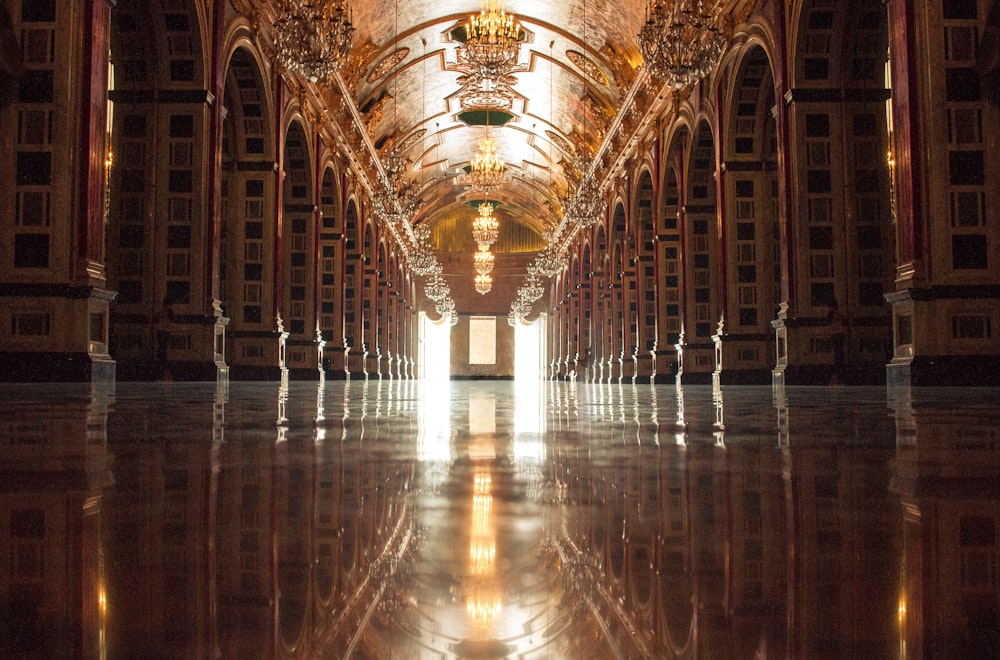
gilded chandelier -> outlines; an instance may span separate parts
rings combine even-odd
[[[682,88],[706,76],[712,69],[727,44],[731,34],[730,17],[722,12],[720,0],[650,0],[647,9],[647,19],[636,38],[644,60],[644,65],[654,78],[667,82],[677,88]]]
[[[498,221],[493,214],[494,206],[488,202],[484,202],[478,207],[479,215],[473,222],[473,236],[480,248],[484,248],[488,249],[498,238]]]
[[[492,287],[492,279],[490,275],[486,274],[477,274],[474,279],[475,288],[478,293],[484,295],[490,291]]]
[[[481,275],[487,275],[493,271],[495,260],[494,255],[487,248],[481,247],[474,255],[474,267],[477,273]]]
[[[517,64],[520,46],[519,36],[520,28],[513,15],[506,13],[503,0],[482,0],[480,13],[471,15],[466,25],[466,38],[463,50],[465,59],[475,66],[481,76],[488,78],[496,78]]]
[[[489,136],[485,136],[479,139],[479,151],[473,158],[470,164],[469,181],[473,188],[487,191],[502,184],[504,179],[505,171],[505,162],[496,154],[496,140]]]
[[[345,0],[280,0],[277,4],[278,17],[274,24],[275,59],[286,69],[299,73],[314,83],[333,75],[345,61],[352,45],[354,29],[351,20],[351,12]]]

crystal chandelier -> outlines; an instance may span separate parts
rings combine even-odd
[[[450,325],[455,326],[458,322],[458,317],[455,302],[450,296],[436,304],[435,308],[439,315],[444,318],[448,318]]]
[[[429,275],[442,269],[436,258],[430,236],[430,229],[425,224],[413,229],[413,241],[409,255],[409,265],[416,275]]]
[[[475,288],[478,293],[484,295],[490,291],[492,287],[492,277],[488,274],[477,274],[474,279]]]
[[[537,269],[540,274],[550,277],[554,276],[561,272],[567,265],[567,256],[565,252],[554,248],[548,248],[539,254],[536,263]]]
[[[591,179],[589,178],[580,184],[573,198],[567,202],[566,216],[584,228],[591,226],[601,220],[607,209],[607,204],[600,191]]]
[[[489,248],[480,247],[478,251],[474,255],[474,268],[479,275],[487,275],[493,270],[495,261],[494,254],[487,249]]]
[[[666,81],[677,88],[682,88],[704,77],[710,72],[727,44],[731,34],[731,23],[728,15],[722,12],[719,0],[650,0],[647,9],[647,19],[636,38],[644,60],[644,65],[655,79]]]
[[[425,287],[425,293],[428,298],[435,302],[440,302],[446,299],[450,295],[450,290],[443,276],[438,272],[433,272],[430,276]]]
[[[505,162],[496,154],[496,140],[488,135],[479,139],[479,151],[473,158],[470,164],[469,180],[473,188],[487,191],[498,186],[503,183],[505,171]]]
[[[345,61],[352,45],[354,29],[351,20],[351,13],[345,0],[280,0],[277,4],[278,17],[274,24],[275,59],[286,69],[299,73],[314,83],[333,75]]]
[[[451,292],[441,272],[441,268],[438,266],[432,270],[425,285],[425,295],[435,303],[435,309],[440,316],[449,318],[451,325],[456,325],[458,319],[454,300],[451,296]]]
[[[542,297],[544,290],[539,279],[535,277],[528,276],[526,282],[518,291],[519,297],[523,295],[525,300],[530,303],[538,300]]]
[[[480,14],[470,16],[466,26],[466,40],[462,49],[464,58],[474,66],[482,77],[495,79],[516,65],[520,48],[519,34],[521,29],[512,14],[506,14],[503,0],[482,0]]]
[[[529,275],[525,284],[518,288],[515,301],[512,303],[511,310],[508,316],[508,321],[510,325],[514,325],[514,321],[519,320],[523,320],[530,314],[533,303],[541,298],[544,293],[544,290],[538,277],[534,275]]]
[[[498,239],[498,220],[493,214],[494,206],[489,203],[483,203],[478,206],[479,215],[473,222],[473,228],[472,232],[474,238],[481,249],[487,249]]]

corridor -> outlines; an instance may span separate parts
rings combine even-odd
[[[998,639],[997,529],[1000,524],[1000,415],[997,389],[918,388],[896,395],[886,388],[600,385],[569,382],[352,380],[331,382],[129,383],[110,390],[84,384],[0,385],[5,447],[0,455],[0,559],[10,572],[0,583],[0,656],[23,658],[869,658],[988,658]]]

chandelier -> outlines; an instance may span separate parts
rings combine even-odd
[[[493,271],[495,261],[494,254],[486,248],[480,246],[479,250],[474,255],[474,268],[477,273],[481,275],[486,275]]]
[[[413,238],[409,253],[409,266],[418,275],[429,275],[435,272],[440,273],[441,267],[436,258],[430,236],[430,229],[425,225],[420,225],[412,230]]]
[[[484,295],[490,291],[492,287],[492,277],[488,274],[477,274],[474,279],[475,288],[478,293]]]
[[[435,304],[435,308],[438,314],[443,318],[448,318],[451,326],[457,325],[458,321],[458,316],[455,303],[452,298],[449,297]]]
[[[607,204],[600,191],[592,179],[588,178],[578,187],[574,197],[567,202],[565,216],[578,223],[581,228],[589,227],[601,220],[607,209]]]
[[[489,203],[483,203],[478,206],[479,216],[473,220],[473,236],[481,249],[487,249],[498,239],[498,220],[493,214],[494,206]]]
[[[525,300],[532,302],[539,300],[542,297],[544,290],[538,278],[529,276],[523,286],[519,288],[518,293],[519,297],[523,295]]]
[[[506,13],[503,0],[482,0],[480,13],[471,15],[466,25],[466,40],[462,49],[464,58],[477,69],[482,77],[495,79],[516,65],[520,48],[520,27],[512,15]]]
[[[722,12],[719,0],[650,0],[646,11],[647,19],[636,38],[644,60],[644,65],[654,78],[668,82],[676,88],[682,88],[706,76],[712,69],[725,47],[731,35],[730,17]]]
[[[435,303],[435,309],[440,316],[449,318],[451,325],[456,325],[458,320],[455,302],[451,295],[450,290],[441,272],[440,267],[433,269],[428,277],[425,287],[425,295]]]
[[[469,180],[473,188],[487,191],[498,186],[503,183],[505,171],[505,162],[497,155],[495,139],[488,135],[478,139],[479,151],[473,158],[470,164]]]
[[[427,275],[436,271],[440,271],[441,267],[438,263],[432,249],[419,244],[418,246],[409,253],[409,264],[414,273],[418,275]]]
[[[511,310],[508,316],[508,323],[513,326],[517,320],[523,321],[530,313],[534,302],[540,299],[545,292],[537,275],[529,275],[525,284],[518,288],[514,302],[512,303]]]
[[[278,17],[274,24],[275,59],[286,69],[299,73],[313,82],[329,77],[338,70],[346,59],[352,45],[354,29],[351,20],[351,13],[345,0],[280,0],[277,4]]]
[[[429,277],[425,289],[425,293],[428,298],[437,303],[441,302],[449,297],[450,290],[444,278],[440,272],[433,272]]]

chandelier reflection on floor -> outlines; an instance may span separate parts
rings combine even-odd
[[[511,14],[506,13],[503,0],[482,0],[480,13],[471,15],[466,25],[466,39],[462,49],[464,58],[477,69],[480,76],[495,79],[517,64],[520,46],[520,26]]]
[[[352,45],[354,29],[351,20],[351,12],[345,0],[278,0],[277,5],[278,17],[274,24],[275,59],[286,69],[299,73],[314,83],[331,76],[344,64]]]
[[[682,88],[706,76],[712,69],[725,47],[731,35],[731,24],[729,16],[723,12],[719,0],[650,0],[647,9],[647,19],[636,38],[644,60],[644,65],[656,80],[665,81],[677,88]]]

